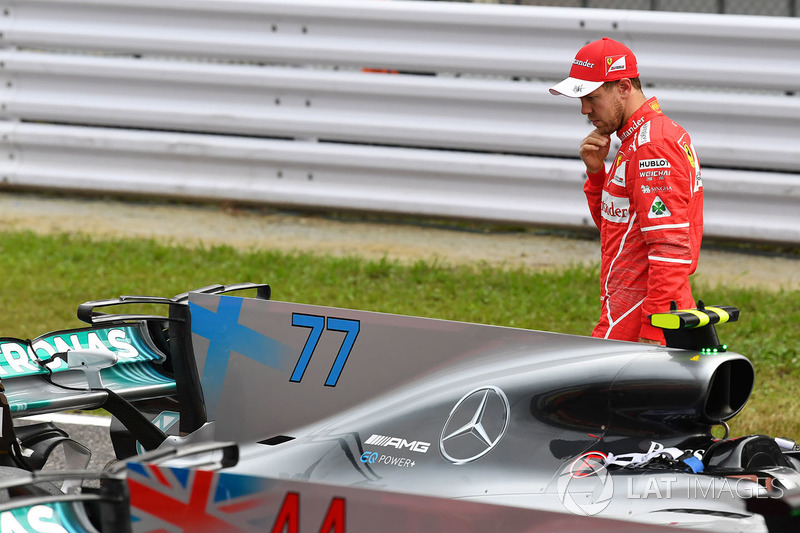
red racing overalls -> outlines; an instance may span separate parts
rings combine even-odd
[[[700,165],[690,138],[686,131],[662,113],[656,98],[651,98],[629,118],[617,133],[622,143],[608,173],[589,174],[584,189],[593,219],[601,233],[601,317],[591,336],[622,340],[636,341],[641,337],[665,342],[662,331],[650,325],[649,315],[670,310],[670,300],[675,300],[680,309],[695,307],[688,278],[696,269],[702,237],[703,215],[703,199]]]

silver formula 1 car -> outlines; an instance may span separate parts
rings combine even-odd
[[[755,380],[752,363],[719,343],[714,325],[738,319],[737,308],[704,305],[651,317],[654,324],[665,329],[668,348],[537,331],[272,301],[268,285],[246,284],[207,287],[171,298],[132,297],[86,302],[77,312],[88,328],[50,333],[34,340],[0,339],[0,375],[5,388],[0,446],[0,525],[3,531],[550,531],[656,531],[663,527],[713,531],[800,531],[800,452],[792,439],[755,435],[729,439],[726,422],[745,407]],[[118,461],[100,472],[85,471],[88,450],[51,422],[20,427],[13,420],[29,414],[103,407],[113,415],[110,434]],[[68,471],[42,469],[54,449],[64,449]],[[161,305],[165,313],[115,312]],[[254,298],[228,295],[243,288],[255,292]]]

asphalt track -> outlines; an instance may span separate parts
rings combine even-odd
[[[109,433],[110,417],[91,415],[69,414],[49,414],[15,419],[15,426],[32,424],[38,422],[51,421],[69,434],[72,439],[84,445],[93,452],[88,466],[88,470],[100,471],[111,461],[115,459]],[[46,465],[44,470],[57,470],[65,468],[63,452],[57,449],[53,454]]]

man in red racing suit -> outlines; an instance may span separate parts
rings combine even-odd
[[[608,38],[588,44],[576,56],[569,78],[552,88],[550,92],[581,98],[582,111],[596,127],[582,142],[580,153],[588,172],[584,189],[592,216],[601,233],[601,317],[591,335],[606,338],[664,344],[663,332],[649,323],[650,314],[669,311],[671,301],[676,301],[679,308],[691,308],[695,306],[688,278],[696,269],[701,241],[703,198],[699,162],[690,138],[686,131],[663,114],[655,98],[646,99],[641,91],[635,57],[627,47]],[[604,161],[610,146],[610,135],[614,131],[622,142],[607,173]]]

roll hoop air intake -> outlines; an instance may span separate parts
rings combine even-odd
[[[697,309],[678,310],[676,302],[672,300],[670,312],[650,315],[651,324],[663,330],[667,347],[695,350],[706,352],[723,352],[727,351],[727,346],[720,343],[714,324],[738,321],[739,309],[731,306],[706,306],[702,300],[698,300]]]

